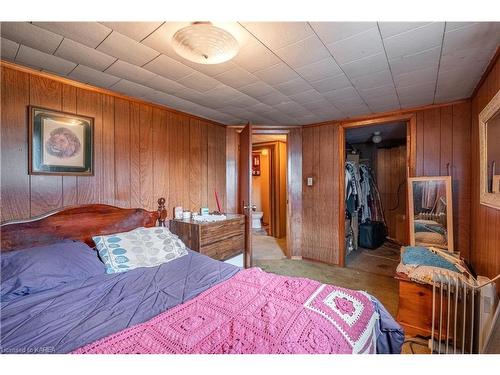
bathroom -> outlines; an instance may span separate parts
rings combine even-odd
[[[252,237],[253,259],[257,261],[282,259],[286,257],[286,229],[287,211],[286,206],[287,180],[287,155],[286,134],[254,134],[252,138],[252,201],[256,207],[252,215]]]

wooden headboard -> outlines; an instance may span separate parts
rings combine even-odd
[[[66,208],[46,214],[41,217],[22,221],[8,222],[0,225],[0,250],[3,252],[41,245],[46,245],[66,239],[70,239],[82,241],[93,247],[92,236],[109,234],[128,231],[141,226],[148,227],[156,226],[157,222],[164,227],[166,218],[165,199],[161,198],[158,201],[158,211],[151,212],[140,208],[132,209],[126,209],[108,205],[98,204],[85,205]]]

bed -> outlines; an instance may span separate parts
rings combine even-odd
[[[38,287],[23,293],[2,295],[0,349],[2,353],[235,353],[399,353],[405,336],[401,328],[374,297],[366,293],[322,284],[311,279],[273,275],[257,268],[243,269],[210,258],[190,250],[182,257],[155,267],[141,267],[110,275],[100,271],[92,236],[129,231],[136,228],[165,225],[166,214],[163,200],[159,200],[159,210],[152,212],[140,209],[126,209],[104,205],[88,205],[65,209],[33,220],[3,224],[1,228],[2,271],[9,252],[35,259],[37,247],[52,250],[55,255],[46,256],[49,268],[73,254],[85,255],[96,269],[92,274],[51,285],[54,280],[45,275],[44,279],[31,281]],[[57,275],[57,269],[51,269],[49,274]],[[87,267],[83,261],[79,268]]]

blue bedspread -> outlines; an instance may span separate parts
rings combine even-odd
[[[0,343],[0,353],[67,353],[87,344],[137,324],[142,323],[165,311],[191,299],[213,286],[229,278],[238,272],[239,268],[229,264],[217,261],[189,250],[188,255],[157,267],[139,268],[122,273],[97,275],[79,282],[74,282],[2,303],[1,310]],[[376,299],[372,298],[377,311],[380,315],[377,327],[377,349],[379,353],[400,353],[404,332]]]
[[[2,302],[1,310],[0,351],[6,353],[68,353],[82,346],[134,325],[148,320],[166,310],[193,298],[202,292],[237,273],[239,268],[229,264],[213,260],[190,250],[188,255],[157,267],[135,269],[124,273],[99,275],[78,282],[70,283],[49,290],[18,298],[7,302]]]

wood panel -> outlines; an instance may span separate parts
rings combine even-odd
[[[32,175],[30,180],[31,198],[31,216],[36,216],[48,211],[54,210],[61,207],[63,202],[62,191],[62,176],[36,175]],[[58,111],[62,111],[62,84],[43,77],[30,76],[30,104]]]
[[[131,140],[130,117],[130,103],[124,99],[115,98],[115,131],[114,135],[115,149],[115,205],[126,208],[131,207],[131,152],[130,148]]]
[[[107,95],[103,95],[102,98],[102,146],[102,182],[101,187],[102,191],[101,202],[105,204],[114,205],[115,203],[115,148],[114,150],[115,144],[114,140],[115,134],[115,114],[114,97]]]
[[[238,197],[238,176],[239,154],[239,133],[234,129],[226,128],[226,210],[230,213],[236,213],[240,212],[238,205],[239,198]]]
[[[63,199],[62,206],[69,206],[76,205],[78,201],[77,176],[62,176],[62,191]],[[67,84],[63,84],[62,89],[62,111],[70,113],[77,113],[77,91],[76,87]]]
[[[288,161],[287,171],[288,175],[289,200],[287,206],[287,247],[290,257],[298,257],[302,256],[302,178],[302,163],[303,159],[302,148],[302,128],[290,130],[287,139]]]
[[[388,229],[388,236],[398,241],[403,244],[408,242],[407,233],[407,228],[405,216],[406,214],[406,200],[407,160],[406,145],[395,147],[377,149],[377,163],[376,178],[386,222]]]
[[[78,204],[85,204],[100,203],[102,194],[102,179],[101,181],[102,163],[102,94],[85,90],[79,88],[77,92],[77,114],[92,117],[94,118],[94,160],[93,164],[94,168],[94,176],[77,176],[78,192]]]
[[[479,274],[489,277],[493,277],[500,273],[500,237],[499,233],[500,223],[500,210],[485,206],[479,203],[479,127],[478,118],[479,114],[500,89],[500,65],[497,54],[496,60],[492,61],[491,67],[478,88],[472,100],[471,121],[472,125],[471,132],[471,169],[472,173],[471,196],[471,250],[470,257],[474,270]],[[500,287],[500,283],[496,284]]]
[[[6,221],[30,216],[30,180],[27,173],[28,169],[28,128],[27,124],[28,114],[30,78],[29,74],[2,67],[1,72],[1,161],[1,220]]]
[[[2,179],[1,184],[2,222],[15,219],[24,219],[66,206],[89,203],[101,203],[114,204],[121,207],[141,207],[151,210],[156,209],[156,200],[161,196],[166,198],[169,217],[172,217],[173,207],[179,205],[194,210],[207,205],[209,198],[217,188],[224,207],[226,184],[226,137],[225,128],[213,122],[158,106],[95,90],[67,80],[52,79],[48,75],[8,66],[1,69],[2,95],[1,132]],[[94,137],[94,176],[28,176],[28,108],[30,104],[93,117],[95,122]],[[213,197],[210,209],[217,208]],[[210,148],[211,158],[207,162]]]

